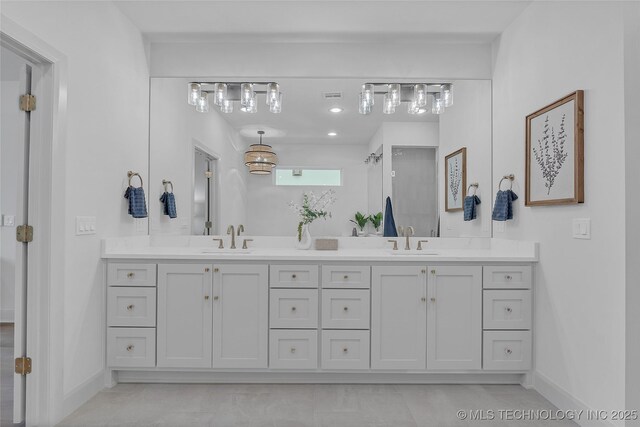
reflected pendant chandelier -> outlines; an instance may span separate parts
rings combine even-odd
[[[272,151],[272,147],[262,143],[262,139],[265,132],[261,130],[257,132],[260,138],[259,143],[250,145],[249,150],[245,152],[244,158],[245,164],[248,167],[251,174],[262,175],[266,175],[271,174],[272,170],[277,164],[277,155]]]

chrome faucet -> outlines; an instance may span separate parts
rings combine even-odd
[[[229,225],[227,230],[227,234],[230,235],[231,235],[231,244],[230,249],[236,249],[235,242],[235,232],[234,227],[233,225]]]
[[[414,235],[414,228],[411,226],[409,226],[404,229],[404,236],[406,239],[405,250],[410,250],[410,237]]]
[[[238,224],[237,231],[237,236],[240,236],[241,232],[244,232],[245,230],[243,225],[241,223],[239,226]]]

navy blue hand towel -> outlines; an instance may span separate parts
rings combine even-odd
[[[164,192],[160,198],[160,201],[163,205],[163,215],[167,215],[171,218],[177,218],[177,213],[174,194],[168,192]]]
[[[477,211],[476,206],[480,204],[481,202],[478,196],[475,195],[465,196],[464,203],[464,221],[469,221],[473,220],[477,218]]]
[[[135,218],[147,218],[147,211],[144,191],[142,187],[137,187],[129,186],[125,192],[124,198],[128,199],[128,213]]]
[[[518,199],[518,196],[511,190],[504,190],[506,191],[499,190],[496,195],[492,218],[495,221],[504,221],[508,220],[513,219],[513,209],[512,202]]]
[[[392,203],[390,197],[387,197],[384,218],[384,226],[383,237],[396,237],[398,236],[396,227],[393,215]]]

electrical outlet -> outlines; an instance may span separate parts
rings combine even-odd
[[[89,235],[96,234],[96,230],[97,226],[96,221],[96,217],[92,216],[76,216],[76,235]]]
[[[572,232],[573,238],[578,239],[591,239],[591,235],[590,218],[574,218],[572,224]]]

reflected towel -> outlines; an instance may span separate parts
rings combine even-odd
[[[513,209],[512,202],[518,199],[518,196],[511,190],[507,190],[505,191],[499,190],[496,195],[492,218],[495,221],[504,221],[508,220],[513,219]]]
[[[125,192],[124,198],[128,199],[128,213],[135,218],[147,218],[147,211],[144,191],[142,187],[137,187],[129,186]]]
[[[171,218],[177,218],[177,212],[174,194],[168,192],[164,192],[160,198],[160,201],[163,205],[163,215],[167,215]]]
[[[383,237],[398,237],[397,231],[393,215],[392,203],[390,197],[387,197],[384,218],[384,226]]]
[[[476,219],[477,215],[477,211],[476,206],[480,204],[481,202],[478,196],[475,195],[465,196],[464,203],[464,221],[470,221]]]

